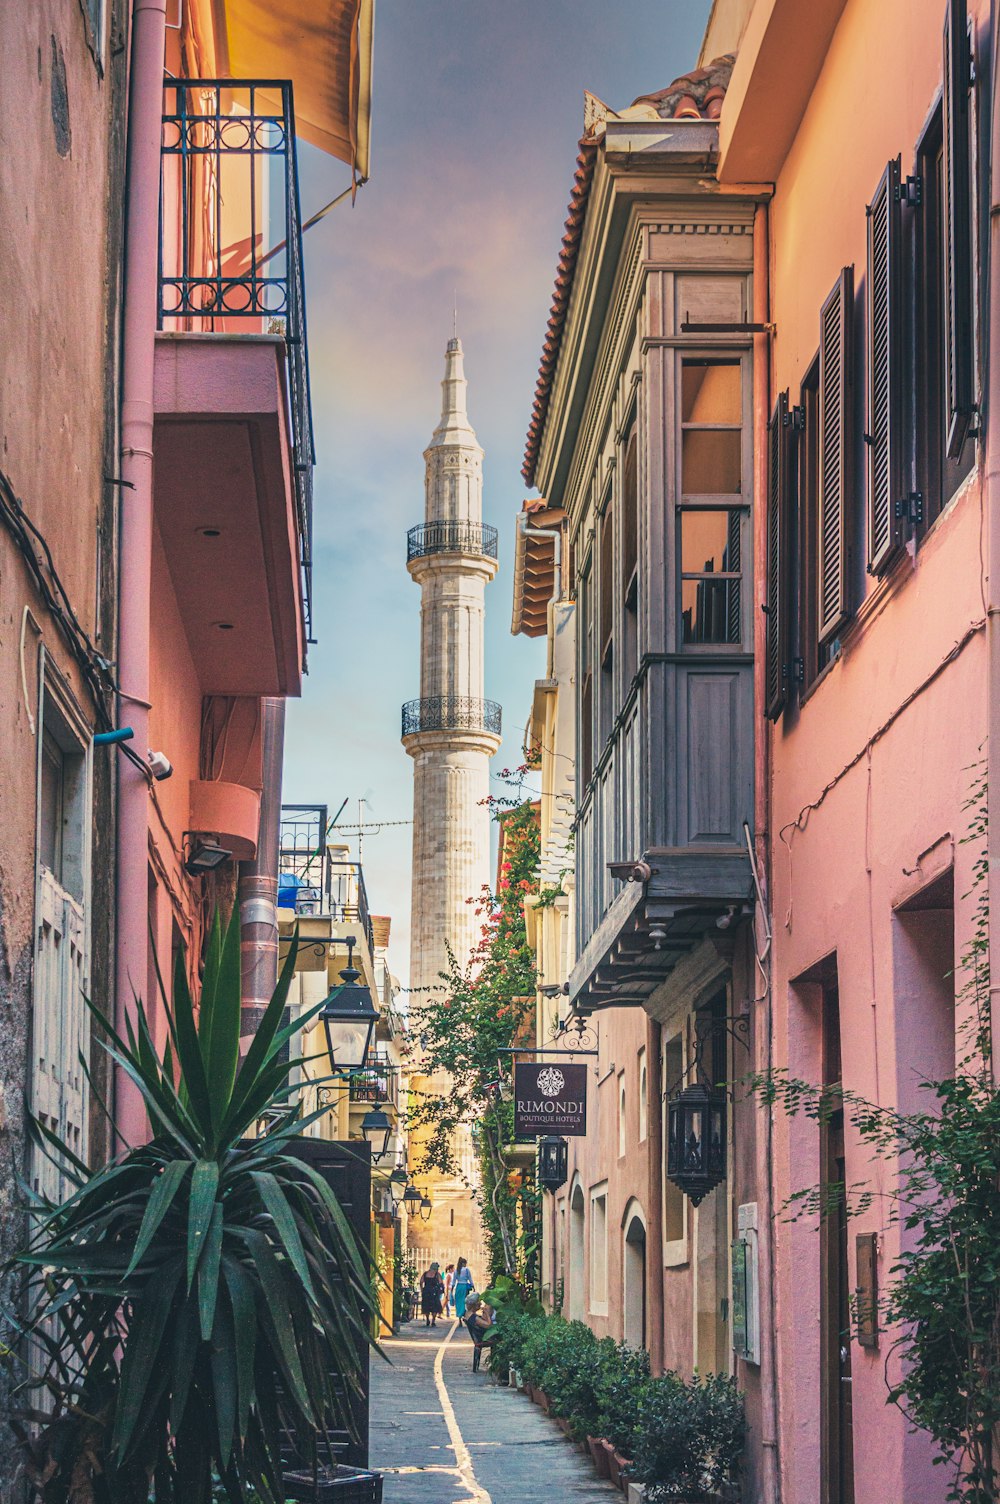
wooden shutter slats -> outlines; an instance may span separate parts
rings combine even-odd
[[[970,56],[966,0],[949,0],[944,31],[944,81],[943,90],[945,237],[944,257],[948,324],[946,345],[947,451],[949,458],[958,458],[968,436],[974,409],[971,231],[972,212],[970,172]]]
[[[789,582],[787,576],[789,561],[788,534],[790,507],[790,450],[789,397],[786,389],[778,398],[768,426],[767,561],[765,656],[765,715],[774,721],[781,713],[786,703],[786,669],[789,655],[788,628]]]
[[[899,198],[900,160],[889,161],[868,211],[867,320],[867,464],[868,569],[875,575],[883,573],[896,549],[900,535],[895,509],[901,493],[901,392],[900,203]]]
[[[848,586],[847,575],[853,416],[853,358],[852,339],[854,292],[853,266],[845,267],[821,309],[819,372],[819,515],[818,566],[818,644],[823,645],[834,639],[848,613]]]

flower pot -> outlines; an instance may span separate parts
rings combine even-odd
[[[534,1402],[535,1396],[534,1388],[530,1381],[525,1381],[523,1387],[528,1399]]]
[[[624,1493],[628,1487],[627,1471],[631,1464],[631,1460],[623,1457],[612,1447],[609,1452],[609,1473],[611,1481]]]
[[[555,1418],[558,1426],[565,1436],[571,1436],[572,1429],[570,1420],[566,1417],[558,1414]]]
[[[602,1478],[608,1478],[610,1474],[605,1442],[601,1439],[588,1435],[586,1439],[587,1448],[598,1476]]]
[[[515,1368],[511,1365],[508,1370],[508,1386],[511,1388],[519,1387],[517,1374]]]
[[[546,1415],[551,1414],[551,1402],[549,1397],[545,1391],[537,1387],[532,1394],[535,1401],[541,1408]]]

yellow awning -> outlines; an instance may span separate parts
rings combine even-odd
[[[370,176],[370,125],[374,0],[224,0],[215,10],[224,10],[224,26],[217,27],[219,74],[233,78],[290,79],[293,85],[297,135],[351,166],[360,179]]]

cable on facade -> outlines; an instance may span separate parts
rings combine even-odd
[[[8,476],[0,470],[0,515],[27,566],[38,593],[78,666],[92,694],[98,718],[106,729],[112,729],[112,719],[105,700],[117,692],[117,685],[106,660],[98,651],[81,624],[58,573],[47,541],[28,515]]]

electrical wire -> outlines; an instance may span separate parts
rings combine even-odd
[[[107,661],[99,652],[82,626],[56,568],[48,542],[29,516],[6,474],[0,470],[0,516],[24,561],[49,614],[78,666],[91,692],[101,729],[114,729],[108,702],[118,688]]]

